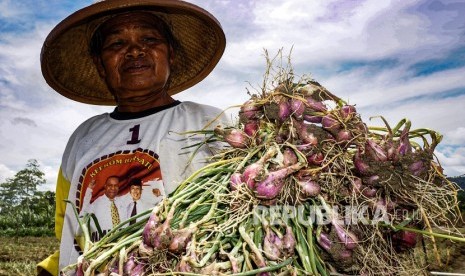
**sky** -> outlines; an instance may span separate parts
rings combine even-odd
[[[383,125],[380,121],[368,119],[374,116],[383,116],[392,126],[405,117],[412,121],[412,128],[431,128],[445,136],[435,152],[447,176],[465,175],[465,19],[465,0],[196,0],[192,2],[211,12],[221,23],[227,39],[226,49],[222,58],[212,73],[199,84],[175,96],[177,100],[198,102],[225,109],[248,100],[247,88],[260,87],[266,69],[265,50],[272,56],[280,50],[289,56],[295,73],[299,75],[309,75],[339,97],[356,106],[364,121],[369,125]],[[32,159],[38,160],[47,182],[40,190],[53,190],[63,151],[69,137],[77,126],[87,118],[114,109],[110,107],[88,105],[71,101],[55,92],[45,83],[40,70],[40,52],[44,39],[53,27],[71,13],[92,3],[92,0],[0,0],[0,183],[12,176]]]

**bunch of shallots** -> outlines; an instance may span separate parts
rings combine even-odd
[[[145,221],[126,227],[126,221],[84,253],[77,264],[67,269],[92,276],[96,271],[110,271],[115,275],[204,275],[209,274],[260,275],[328,275],[332,272],[373,275],[378,274],[410,274],[425,272],[423,265],[414,258],[413,251],[422,236],[444,236],[433,231],[438,228],[450,228],[456,215],[456,187],[445,178],[433,153],[442,136],[429,129],[410,130],[410,121],[404,119],[392,129],[382,116],[384,127],[367,127],[354,105],[349,105],[313,80],[304,79],[295,82],[292,73],[281,70],[277,77],[240,107],[237,124],[230,126],[219,126],[211,132],[199,131],[208,134],[207,141],[222,141],[228,145],[212,158],[210,163],[180,184],[176,191],[147,213]],[[464,241],[462,237],[447,235],[451,240]]]

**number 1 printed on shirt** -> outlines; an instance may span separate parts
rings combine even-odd
[[[141,139],[140,141],[139,136],[140,124],[138,124],[133,127],[129,129],[129,133],[130,132],[132,133],[131,140],[127,141],[127,144],[137,144],[141,142]]]

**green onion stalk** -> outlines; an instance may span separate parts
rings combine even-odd
[[[143,219],[129,227],[129,221],[123,222],[95,243],[86,242],[85,250],[77,262],[64,270],[64,274],[92,275],[103,273],[114,275],[304,275],[361,274],[372,275],[426,273],[424,264],[415,261],[414,252],[423,237],[441,237],[464,243],[464,238],[455,228],[459,215],[457,207],[457,185],[447,180],[433,151],[443,136],[427,128],[412,130],[409,119],[403,119],[392,128],[381,115],[382,126],[367,126],[354,106],[347,103],[310,78],[301,76],[297,81],[290,65],[285,68],[272,68],[273,60],[267,59],[269,66],[262,88],[240,107],[236,123],[228,126],[219,126],[212,130],[192,131],[188,134],[206,135],[205,142],[222,142],[225,146],[203,167],[182,182],[175,191],[152,209],[140,215]]]

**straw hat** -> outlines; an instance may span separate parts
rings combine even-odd
[[[170,86],[167,93],[173,95],[186,89],[196,84],[205,78],[214,68],[223,54],[225,46],[225,36],[220,24],[212,15],[203,9],[193,4],[178,0],[107,0],[95,3],[72,14],[57,25],[47,37],[42,48],[41,57],[41,66],[43,75],[48,84],[55,90],[64,96],[79,102],[100,105],[115,105],[116,103],[105,83],[100,77],[89,53],[89,45],[92,35],[98,26],[116,14],[133,10],[151,11],[170,25],[173,33],[180,44],[181,52],[177,53],[171,68]]]

